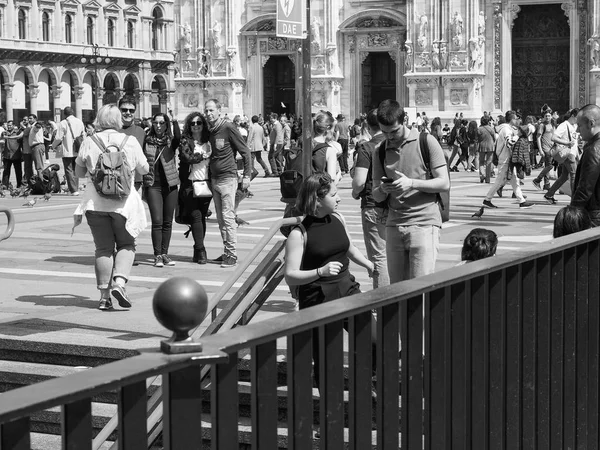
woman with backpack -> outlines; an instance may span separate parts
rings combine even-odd
[[[334,119],[331,114],[324,112],[320,112],[315,117],[313,121],[313,155],[312,153],[313,168],[315,172],[327,172],[336,184],[341,180],[341,173],[338,169],[337,160],[337,155],[342,153],[342,149],[340,144],[334,140]]]
[[[171,130],[171,122],[166,113],[156,113],[152,119],[152,125],[144,141],[143,150],[149,165],[149,171],[143,178],[143,195],[149,207],[152,224],[151,233],[154,255],[154,266],[159,267],[176,265],[168,255],[172,231],[172,224],[178,199],[179,175],[175,156],[175,152],[180,142],[180,131],[177,121],[173,121],[173,130]]]
[[[122,126],[121,112],[115,104],[108,104],[100,108],[94,123],[97,133],[92,137],[84,139],[75,162],[75,174],[79,177],[89,177],[82,200],[75,214],[76,225],[81,222],[81,215],[85,215],[93,236],[95,247],[95,269],[97,286],[101,294],[98,309],[103,310],[113,310],[111,295],[116,299],[121,307],[128,308],[132,305],[125,288],[135,255],[135,239],[147,226],[143,202],[133,186],[134,171],[143,174],[148,173],[148,164],[138,141],[119,131]],[[120,165],[122,171],[118,175],[122,182],[120,195],[110,196],[103,190],[103,180],[101,174],[104,151],[113,156],[121,156],[127,163]]]

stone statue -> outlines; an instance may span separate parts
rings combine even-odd
[[[192,37],[192,32],[190,24],[186,23],[185,25],[180,25],[180,34],[182,45],[182,50],[184,50],[187,56],[189,55],[192,47],[191,43]]]
[[[450,61],[450,65],[453,67],[459,67],[463,65],[458,56],[458,54],[454,54],[451,59]]]
[[[447,43],[445,42],[441,42],[440,45],[440,70],[443,71],[447,70],[448,64],[448,50]]]
[[[417,41],[420,50],[425,50],[428,44],[428,17],[423,14],[419,19],[420,24],[419,25],[419,35]]]
[[[452,40],[453,44],[456,49],[462,48],[464,39],[463,35],[464,31],[464,26],[463,19],[460,13],[456,11],[452,19]]]
[[[216,57],[223,57],[222,49],[223,51],[222,34],[222,26],[219,21],[215,20],[215,21],[211,30],[212,34],[213,44]]]
[[[228,75],[235,75],[237,71],[236,68],[236,62],[235,57],[237,53],[237,49],[234,47],[230,47],[229,49],[228,47],[226,54],[227,54],[228,62]]]
[[[411,43],[405,43],[406,52],[405,61],[405,66],[407,71],[412,72],[413,68],[413,47]]]
[[[316,55],[321,53],[322,47],[320,32],[320,22],[317,16],[313,16],[311,23],[311,33],[312,41],[311,39],[312,49]]]
[[[471,38],[469,41],[469,56],[470,60],[469,65],[469,71],[477,71],[481,69],[482,62],[482,54],[478,38]]]
[[[437,42],[433,42],[432,47],[432,70],[435,71],[440,71],[441,67],[440,64],[439,43]]]
[[[198,71],[197,75],[203,77],[208,77],[212,76],[211,54],[208,48],[199,47],[198,50]]]
[[[592,69],[596,69],[600,68],[600,36],[595,35],[591,37],[588,41],[588,43],[591,47],[591,57]]]
[[[328,45],[327,50],[328,73],[333,75],[337,74],[338,70],[336,48],[335,46],[329,46]]]
[[[480,11],[479,13],[478,20],[478,35],[481,36],[485,36],[485,18],[484,11]]]

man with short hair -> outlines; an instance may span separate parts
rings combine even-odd
[[[8,187],[10,181],[11,171],[11,166],[14,167],[16,179],[16,187],[19,188],[22,184],[22,170],[21,159],[22,155],[21,148],[21,143],[18,141],[22,139],[23,132],[15,127],[12,119],[6,122],[6,129],[2,136],[5,140],[5,144],[2,156],[4,166],[4,170],[2,176],[2,186]]]
[[[282,153],[284,141],[283,126],[279,120],[279,116],[275,113],[271,113],[269,118],[271,126],[270,136],[269,134],[270,145],[268,157],[273,175],[277,177],[284,171],[284,163]]]
[[[29,135],[29,144],[32,160],[36,170],[39,176],[44,168],[45,154],[45,149],[44,130],[42,124],[37,120],[37,116],[34,114],[30,114],[29,119],[31,129]],[[29,181],[31,177],[26,179]]]
[[[388,215],[388,209],[386,201],[378,203],[374,199],[372,193],[373,183],[372,168],[373,164],[380,164],[378,153],[376,148],[385,138],[379,127],[377,119],[377,109],[372,109],[367,115],[366,119],[371,139],[357,144],[355,151],[357,155],[352,183],[352,197],[361,200],[361,212],[363,235],[368,259],[374,264],[373,279],[373,289],[389,285],[389,278],[386,254],[386,223]]]
[[[74,148],[74,142],[76,138],[85,134],[85,127],[83,123],[79,118],[75,117],[73,109],[69,106],[64,108],[63,112],[64,118],[59,124],[53,147],[55,148],[61,144],[63,149],[63,154],[62,158],[68,190],[70,194],[75,196],[79,195],[79,181],[75,174],[75,161],[77,157],[77,153]]]
[[[497,174],[495,179],[495,183],[491,186],[483,202],[483,206],[491,208],[498,208],[491,201],[494,195],[503,188],[506,183],[510,181],[513,191],[519,203],[519,207],[522,209],[533,207],[533,203],[527,202],[521,191],[519,180],[517,176],[516,169],[510,165],[512,153],[512,149],[517,140],[517,127],[519,120],[515,111],[510,110],[505,113],[505,122],[498,127],[497,131],[498,135],[495,142],[495,146],[494,150],[498,158]]]
[[[237,225],[235,219],[235,198],[238,185],[238,178],[235,152],[242,156],[244,170],[240,188],[246,191],[249,187],[252,167],[250,151],[234,124],[221,118],[221,103],[216,99],[209,99],[205,104],[205,114],[210,134],[209,140],[212,148],[212,154],[210,158],[209,168],[211,176],[211,186],[219,227],[224,245],[224,251],[221,256],[208,262],[219,264],[223,268],[235,267],[237,263],[236,245],[237,241]]]
[[[575,189],[572,194],[571,205],[584,208],[588,211],[595,226],[600,226],[600,109],[599,105],[589,104],[581,108],[577,116],[578,131],[585,144],[581,158],[576,172],[575,183]]]
[[[22,153],[23,161],[23,170],[25,182],[26,186],[29,182],[29,181],[33,175],[33,160],[31,148],[29,142],[29,138],[33,125],[35,122],[35,118],[31,116],[28,116],[23,119],[22,123],[23,129]]]
[[[552,110],[548,109],[544,113],[542,120],[537,129],[537,141],[538,149],[541,149],[542,159],[544,165],[543,169],[532,182],[536,189],[540,190],[542,189],[541,182],[543,178],[544,184],[543,189],[547,191],[550,187],[549,181],[547,174],[553,169],[553,163],[552,156],[550,152],[554,144],[552,140],[554,132],[554,128],[551,122],[552,118]]]
[[[439,236],[442,220],[439,204],[439,193],[449,188],[449,177],[444,153],[438,141],[432,135],[426,134],[429,157],[429,168],[424,165],[419,139],[420,134],[417,128],[409,129],[405,124],[405,112],[396,100],[383,100],[377,108],[377,120],[385,139],[376,148],[377,157],[373,156],[373,197],[376,202],[387,203],[389,210],[386,226],[386,247],[388,271],[391,284],[434,272],[439,246]],[[384,152],[384,165],[380,164],[379,151]]]
[[[264,177],[267,178],[271,176],[269,168],[262,158],[262,152],[264,148],[265,135],[263,127],[259,123],[259,118],[257,115],[253,115],[251,119],[251,124],[249,128],[247,144],[252,156],[252,166],[254,167],[255,160],[257,160],[264,171]]]
[[[343,174],[347,174],[349,172],[348,163],[349,150],[348,145],[349,138],[348,131],[348,126],[345,120],[345,118],[342,114],[338,114],[334,130],[334,138],[340,145],[342,149],[342,154],[338,157],[338,161],[340,166],[340,170]]]

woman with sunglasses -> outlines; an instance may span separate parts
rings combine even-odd
[[[169,246],[172,232],[172,223],[177,202],[179,178],[175,156],[175,150],[179,147],[180,137],[180,132],[177,121],[173,121],[173,130],[171,130],[171,122],[165,113],[156,113],[152,119],[152,125],[145,139],[143,149],[149,165],[149,173],[143,176],[143,195],[149,206],[152,224],[151,233],[154,255],[154,266],[159,267],[176,265],[168,255]]]
[[[208,210],[211,200],[211,196],[194,197],[194,182],[205,182],[210,183],[208,175],[208,164],[212,151],[209,139],[209,132],[206,120],[199,112],[191,112],[184,121],[183,134],[179,150],[180,163],[179,168],[180,189],[179,194],[179,213],[176,219],[178,223],[189,224],[194,241],[193,252],[193,263],[204,264],[208,262],[206,250],[204,244],[204,239],[206,232],[206,221]]]

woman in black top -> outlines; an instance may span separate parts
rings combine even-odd
[[[149,165],[149,173],[143,176],[143,193],[149,207],[152,225],[151,234],[155,259],[154,263],[155,267],[171,266],[175,264],[168,255],[168,251],[172,232],[172,224],[177,201],[179,179],[174,151],[179,147],[180,137],[180,132],[177,121],[173,121],[173,128],[171,132],[171,122],[165,113],[156,113],[152,119],[152,125],[144,141],[143,150]]]
[[[371,276],[375,266],[354,246],[346,228],[344,218],[336,211],[340,201],[335,184],[327,173],[317,172],[306,179],[299,192],[296,205],[306,216],[301,225],[291,231],[286,244],[284,273],[286,281],[290,286],[299,286],[299,308],[302,309],[358,293],[360,293],[360,285],[350,273],[348,267],[350,260],[367,269]],[[315,364],[315,380],[319,379],[318,339],[316,335],[313,339],[313,357]]]

